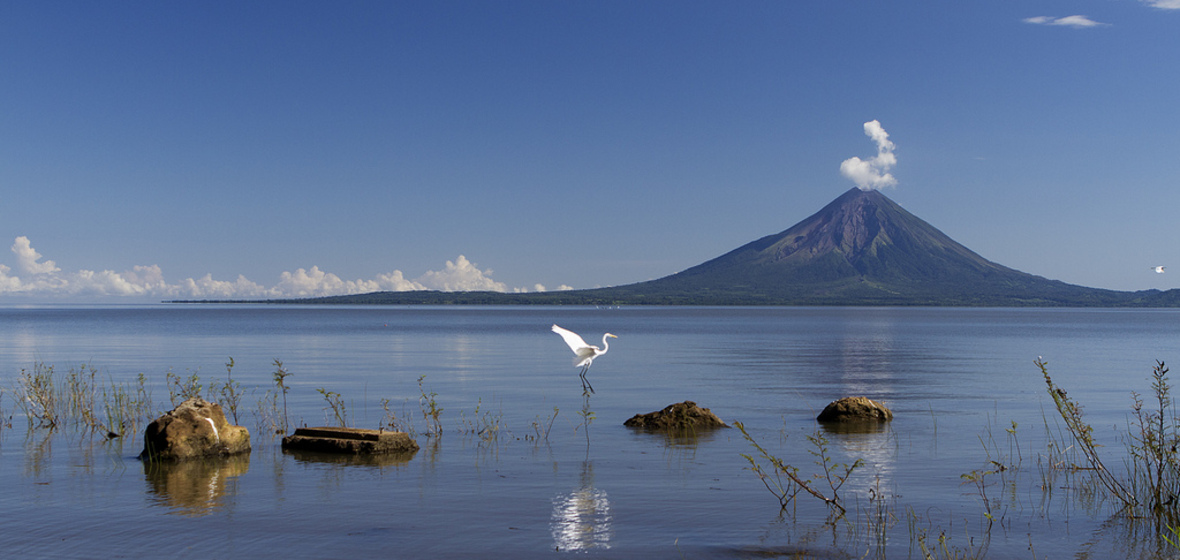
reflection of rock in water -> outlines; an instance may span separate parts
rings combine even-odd
[[[609,548],[613,531],[609,500],[606,492],[593,486],[593,464],[587,460],[583,464],[580,486],[571,493],[559,495],[553,499],[553,508],[551,530],[557,550],[585,550],[597,548]]]
[[[149,491],[159,497],[158,504],[171,508],[177,513],[190,516],[206,515],[217,509],[225,506],[225,500],[235,492],[230,480],[247,472],[249,467],[249,454],[241,454],[223,458],[196,459],[182,462],[143,462],[145,478],[149,484]]]
[[[369,467],[377,467],[404,466],[416,455],[417,448],[411,451],[374,454],[370,455],[358,454],[328,453],[287,448],[282,450],[282,454],[292,456],[296,461],[306,463],[315,463],[336,464],[346,466]]]
[[[873,422],[851,422],[847,423],[823,423],[821,428],[828,440],[830,448],[839,449],[841,456],[839,462],[850,464],[859,459],[863,461],[862,466],[856,470],[847,482],[847,489],[863,497],[869,496],[870,489],[876,492],[888,491],[893,481],[893,474],[896,464],[896,445],[890,444],[894,434],[887,423]]]

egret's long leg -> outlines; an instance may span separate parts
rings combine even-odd
[[[583,384],[583,388],[584,392],[588,389],[591,394],[596,393],[586,377],[587,372],[589,368],[589,365],[583,367],[580,373],[580,377]]]

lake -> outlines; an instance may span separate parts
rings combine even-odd
[[[1169,556],[1153,529],[1126,521],[1073,477],[1053,472],[1050,442],[1061,429],[1035,358],[1043,357],[1055,382],[1083,407],[1110,465],[1120,465],[1133,394],[1151,395],[1151,370],[1156,360],[1173,361],[1180,346],[1180,311],[1088,309],[572,307],[357,307],[166,304],[137,306],[0,306],[0,414],[9,419],[0,430],[0,549],[10,558],[219,558],[235,556],[306,558],[549,558],[577,554],[595,558],[922,558],[921,546],[969,557],[1022,558]],[[237,422],[251,430],[254,449],[248,456],[169,467],[141,463],[142,428],[110,441],[77,425],[51,430],[30,428],[16,399],[22,374],[51,367],[59,384],[70,372],[90,372],[99,388],[134,387],[142,372],[155,415],[169,409],[176,384],[195,381],[205,388],[226,382],[228,359],[243,392]],[[679,437],[629,430],[624,420],[689,399],[729,422],[740,421],[761,446],[808,477],[817,473],[815,436],[835,463],[862,461],[838,492],[846,515],[803,493],[784,510],[742,455],[759,456],[739,430],[731,428]],[[273,379],[277,359],[289,374],[285,414],[292,426],[333,424],[340,412],[351,427],[376,428],[391,421],[413,434],[422,449],[412,456],[360,462],[282,452],[270,424],[281,410]],[[886,403],[896,417],[883,429],[848,433],[822,428],[814,419],[827,403],[845,396],[863,396]],[[593,345],[608,331],[619,336],[588,372],[597,393],[584,397],[570,350],[549,328],[554,323],[578,332]],[[442,431],[433,435],[422,410],[433,399]],[[339,394],[337,411],[324,397]]]

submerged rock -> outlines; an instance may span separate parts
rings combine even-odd
[[[817,421],[822,422],[885,422],[893,420],[893,413],[887,407],[880,403],[864,397],[846,397],[829,403],[817,417]]]
[[[194,396],[150,423],[144,431],[144,450],[139,457],[146,460],[159,461],[173,461],[200,457],[223,456],[249,452],[251,448],[249,433],[245,427],[229,424],[220,405],[209,402]]]
[[[361,455],[368,455],[392,453],[413,453],[419,449],[418,444],[405,432],[336,427],[316,427],[312,428],[298,428],[293,435],[283,438],[281,447],[285,450],[300,450],[316,452]]]
[[[668,431],[695,430],[726,427],[724,422],[707,408],[702,408],[692,401],[686,401],[670,405],[659,411],[636,415],[624,422],[624,426],[635,428],[650,430]]]

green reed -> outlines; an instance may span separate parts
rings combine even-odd
[[[326,421],[334,421],[336,426],[343,427],[348,427],[347,412],[347,408],[340,394],[323,388],[317,388],[316,390],[324,399],[328,406],[324,408],[325,413],[330,410],[334,418],[330,418],[325,414]]]
[[[425,375],[418,376],[419,398],[419,405],[422,416],[426,424],[424,435],[437,437],[442,435],[441,413],[445,410],[437,404],[437,393],[433,391],[427,391],[424,385]]]
[[[1132,392],[1132,406],[1127,435],[1124,439],[1126,453],[1125,470],[1119,475],[1109,469],[1102,460],[1092,428],[1084,419],[1081,406],[1051,380],[1045,361],[1039,359],[1034,362],[1041,370],[1049,392],[1071,438],[1084,459],[1083,469],[1090,473],[1106,496],[1114,499],[1129,517],[1149,520],[1171,526],[1180,525],[1180,417],[1170,394],[1169,371],[1164,362],[1158,360],[1151,373],[1151,395],[1147,398]]]
[[[31,370],[21,369],[14,392],[17,404],[25,415],[30,427],[48,428],[52,429],[58,427],[60,420],[60,413],[58,407],[58,392],[54,382],[54,367],[37,361]]]
[[[285,434],[289,428],[289,420],[287,404],[287,395],[289,388],[286,384],[286,379],[293,374],[287,370],[281,360],[275,359],[273,363],[275,370],[272,378],[276,386],[275,401],[277,406],[277,397],[281,394],[283,406],[282,423],[276,432]]]
[[[232,378],[232,371],[235,365],[232,355],[225,365],[227,373],[226,381],[220,384],[210,386],[211,397],[216,397],[218,401],[229,414],[232,419],[232,424],[238,424],[238,412],[243,396],[243,392],[240,382]],[[211,392],[216,390],[216,396]]]
[[[840,489],[856,469],[863,465],[863,459],[858,459],[850,464],[835,462],[828,449],[828,441],[821,431],[807,437],[812,447],[808,450],[814,459],[814,463],[821,468],[821,472],[805,478],[798,467],[786,463],[783,459],[772,454],[753,438],[742,423],[735,420],[734,424],[758,453],[758,457],[748,454],[740,455],[749,462],[751,470],[766,487],[768,491],[778,499],[781,511],[785,511],[801,493],[805,493],[823,502],[833,509],[837,516],[843,516],[846,511],[839,494]]]

